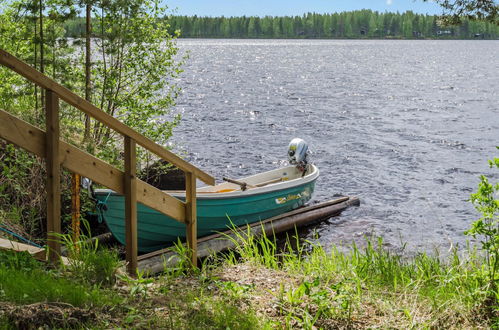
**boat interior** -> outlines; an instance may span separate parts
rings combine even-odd
[[[305,172],[300,171],[296,166],[290,166],[238,179],[223,178],[227,181],[214,186],[207,186],[197,188],[197,193],[202,194],[216,194],[250,190],[284,182],[289,182],[289,181],[306,177],[316,170],[313,165],[307,165]],[[164,191],[173,194],[185,191]]]

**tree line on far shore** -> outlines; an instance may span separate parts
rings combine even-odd
[[[418,14],[411,11],[400,13],[380,12],[368,10],[359,10],[346,12],[327,14],[308,13],[301,16],[227,17],[170,16],[165,18],[170,25],[171,32],[180,31],[180,37],[201,38],[402,38],[407,39],[430,38],[470,39],[499,39],[499,25],[485,21],[462,19],[460,25],[444,26],[439,16]],[[66,23],[67,36],[78,37],[82,35],[85,26],[83,18],[76,18]]]

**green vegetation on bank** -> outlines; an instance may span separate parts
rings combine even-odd
[[[103,247],[83,234],[80,242],[73,242],[70,234],[59,235],[72,261],[53,269],[35,261],[28,255],[0,251],[0,327],[7,329],[11,327],[36,328],[43,326],[58,328],[90,327],[99,328],[130,327],[134,328],[245,329],[286,328],[322,329],[343,328],[483,328],[499,326],[499,290],[498,286],[499,244],[499,185],[482,176],[476,193],[471,194],[471,201],[482,216],[471,224],[468,234],[480,240],[481,251],[470,248],[463,251],[452,250],[448,256],[422,253],[409,257],[384,249],[382,240],[367,240],[364,249],[353,245],[347,253],[333,247],[328,251],[319,245],[293,238],[287,240],[284,248],[278,248],[275,237],[254,237],[250,231],[239,231],[234,250],[204,260],[202,269],[193,269],[188,261],[188,251],[181,245],[175,247],[181,261],[176,268],[169,268],[160,276],[151,279],[139,271],[134,279],[117,271],[120,264],[117,253]],[[494,158],[489,166],[499,168],[499,158]]]
[[[333,247],[330,253],[320,246],[311,244],[288,244],[284,251],[277,250],[273,237],[257,239],[245,235],[235,251],[205,262],[202,269],[194,271],[187,264],[154,278],[145,278],[142,273],[135,279],[120,275],[112,286],[87,282],[70,268],[48,269],[22,255],[23,262],[8,262],[21,256],[2,253],[0,260],[0,321],[12,326],[28,320],[33,328],[45,325],[61,328],[83,326],[95,328],[106,327],[135,327],[207,329],[232,328],[258,329],[269,328],[357,328],[361,327],[408,328],[470,328],[494,326],[498,323],[497,305],[491,304],[483,258],[473,252],[461,257],[455,250],[448,258],[420,254],[413,258],[404,258],[383,248],[382,241],[368,242],[365,248],[352,247],[351,252],[341,252]],[[73,318],[54,317],[49,319],[38,314],[59,313],[61,309]],[[32,309],[34,305],[43,305],[43,310]],[[19,310],[26,310],[25,317],[19,315]]]
[[[445,26],[439,16],[417,14],[410,11],[402,13],[384,13],[368,10],[359,10],[339,13],[325,14],[309,13],[301,16],[265,17],[209,17],[187,16],[174,16],[168,17],[172,32],[178,30],[181,37],[196,38],[393,38],[416,39],[428,38],[459,39],[497,39],[499,35],[499,25],[484,21],[476,21],[463,18],[459,25]],[[80,37],[84,30],[84,18],[77,18],[67,23],[66,28],[68,35],[74,37]]]

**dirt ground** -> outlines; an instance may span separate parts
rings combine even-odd
[[[77,327],[85,323],[95,321],[98,317],[94,312],[75,307],[71,305],[63,303],[38,303],[27,305],[16,305],[9,303],[0,303],[0,317],[7,319],[11,324],[15,324],[17,329],[37,329],[48,326],[52,328],[69,327]]]

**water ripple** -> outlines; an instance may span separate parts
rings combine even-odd
[[[407,241],[408,250],[441,248],[446,249],[453,243],[465,244],[463,232],[477,215],[467,200],[477,184],[479,172],[498,177],[487,165],[486,160],[498,154],[494,146],[499,145],[499,74],[499,43],[495,41],[401,41],[339,40],[195,40],[182,39],[178,42],[182,51],[190,50],[190,57],[178,82],[183,89],[176,109],[184,119],[175,130],[173,140],[177,150],[188,150],[187,159],[219,178],[223,176],[238,177],[286,165],[286,146],[292,138],[298,136],[308,141],[312,152],[312,159],[322,171],[317,183],[315,202],[326,200],[342,194],[360,196],[362,207],[348,210],[339,217],[304,230],[302,234],[325,245],[353,242],[361,243],[364,236],[383,235],[387,246],[401,249]]]

